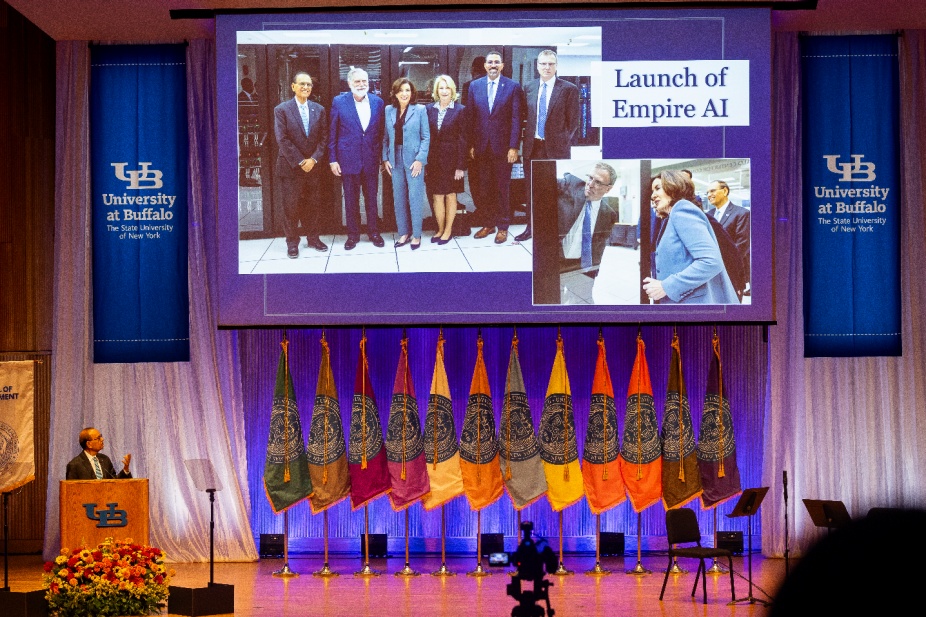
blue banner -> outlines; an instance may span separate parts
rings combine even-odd
[[[186,92],[186,52],[184,44],[139,46],[93,46],[91,50],[90,122],[93,250],[93,288],[94,362],[102,363],[189,361],[188,230],[188,142]]]
[[[900,255],[900,209],[898,41],[894,35],[878,36],[827,36],[807,37],[802,40],[803,147],[803,251],[805,356],[901,356]]]

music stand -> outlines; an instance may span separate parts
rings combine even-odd
[[[851,518],[844,504],[840,501],[802,499],[803,502],[815,526],[827,528],[829,534],[833,529],[843,527],[851,523]]]
[[[749,592],[747,597],[734,600],[728,604],[734,605],[741,603],[769,605],[769,602],[753,597],[752,592],[753,588],[752,571],[752,518],[759,508],[770,487],[758,487],[744,490],[732,512],[727,514],[727,518],[747,517],[748,553],[748,572]]]
[[[215,527],[214,512],[215,492],[222,490],[222,486],[209,459],[191,459],[183,462],[197,490],[208,492],[210,501],[210,579],[207,588],[188,588],[172,586],[168,602],[168,613],[190,616],[201,616],[234,613],[234,585],[214,583],[214,531]]]

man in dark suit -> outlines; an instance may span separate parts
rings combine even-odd
[[[94,427],[89,427],[82,430],[79,435],[79,444],[83,451],[67,464],[66,473],[66,480],[122,479],[132,477],[129,468],[131,454],[126,454],[123,458],[123,469],[117,475],[111,460],[101,452],[104,446],[103,435]]]
[[[747,284],[750,278],[750,210],[732,203],[729,199],[730,188],[724,181],[716,180],[710,184],[707,193],[708,201],[714,207],[705,214],[718,221],[731,239],[736,245],[742,258],[744,274]]]
[[[579,125],[579,90],[573,83],[556,78],[557,56],[553,50],[544,50],[537,56],[537,68],[541,77],[528,83],[524,88],[527,112],[527,121],[524,135],[523,152],[525,175],[527,185],[528,225],[524,232],[516,236],[517,242],[531,239],[531,161],[535,159],[570,159],[571,150]]]
[[[381,98],[369,92],[369,80],[367,72],[358,68],[352,68],[346,76],[351,92],[336,96],[332,103],[328,145],[331,172],[336,176],[342,177],[348,236],[344,249],[349,251],[355,248],[359,240],[361,223],[359,200],[362,189],[367,217],[367,231],[370,241],[377,247],[384,247],[384,241],[378,230],[378,203],[377,192],[383,140],[385,103]]]
[[[613,227],[619,220],[619,200],[615,197],[605,197],[616,181],[617,175],[613,167],[599,161],[585,180],[568,173],[558,183],[558,229],[562,249],[563,269],[588,268],[599,265]]]
[[[298,258],[299,226],[300,221],[309,246],[321,252],[327,251],[328,247],[319,237],[319,184],[321,169],[316,166],[324,158],[328,135],[326,112],[322,106],[309,100],[313,84],[311,76],[305,72],[297,72],[293,77],[291,87],[295,97],[280,104],[274,110],[274,121],[275,135],[279,151],[276,163],[276,178],[282,195],[284,210],[284,232],[289,258]]]
[[[486,55],[486,76],[472,82],[468,88],[466,107],[470,115],[471,129],[471,153],[477,173],[477,185],[473,188],[476,205],[484,226],[473,236],[478,239],[487,237],[498,229],[494,243],[501,244],[507,241],[508,231],[511,216],[510,195],[511,168],[518,158],[522,117],[522,90],[516,82],[502,75],[504,66],[500,52],[492,51]]]

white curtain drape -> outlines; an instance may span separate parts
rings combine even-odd
[[[223,488],[216,496],[215,556],[220,561],[257,560],[249,519],[250,509],[236,333],[217,330],[213,283],[215,264],[215,108],[214,41],[194,40],[188,46],[187,60],[190,151],[189,265],[191,360],[187,363],[93,364],[91,352],[92,330],[88,92],[90,68],[88,43],[65,41],[57,43],[58,98],[57,125],[55,263],[55,316],[52,360],[53,378],[49,478],[63,478],[66,463],[79,452],[77,436],[82,427],[94,425],[106,436],[106,452],[117,462],[127,452],[133,453],[132,470],[135,477],[149,478],[151,543],[165,550],[169,559],[179,561],[208,561],[210,506],[207,493],[197,490],[184,462],[191,459],[210,459]],[[44,555],[48,560],[60,549],[58,481],[48,485]]]
[[[902,278],[903,356],[874,358],[803,358],[803,319],[800,55],[798,34],[790,32],[777,33],[774,38],[774,108],[775,265],[777,326],[770,328],[769,389],[763,483],[773,488],[762,507],[763,553],[780,557],[785,549],[784,502],[782,498],[782,470],[789,471],[789,547],[793,556],[802,553],[826,531],[815,528],[801,500],[805,498],[843,500],[851,516],[863,517],[872,506],[926,508],[926,417],[923,413],[926,385],[922,307],[926,305],[926,291],[921,278],[926,256],[923,177],[926,171],[926,32],[906,31],[900,39],[902,210]]]

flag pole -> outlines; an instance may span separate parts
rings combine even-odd
[[[475,569],[467,573],[468,576],[475,577],[481,577],[490,576],[489,572],[483,569],[481,561],[481,509],[477,513],[477,565]]]
[[[368,505],[364,505],[364,559],[363,567],[358,571],[354,573],[354,577],[371,577],[380,576],[380,572],[372,569],[369,564],[369,528]]]
[[[417,577],[421,574],[410,567],[409,554],[409,509],[405,508],[405,521],[404,525],[405,529],[405,563],[403,568],[395,573],[395,577]]]
[[[557,570],[552,574],[559,576],[564,576],[573,575],[574,571],[569,570],[564,566],[563,555],[564,546],[563,533],[563,512],[561,509],[558,514],[559,538],[559,564]]]
[[[611,575],[611,570],[602,568],[600,562],[600,542],[601,538],[600,521],[600,512],[596,516],[596,560],[594,568],[585,572],[586,575],[596,577]]]
[[[329,550],[329,532],[328,509],[323,510],[323,523],[324,545],[324,565],[320,570],[314,571],[312,576],[324,578],[340,576],[339,574],[330,569],[328,560]]]
[[[288,532],[289,528],[288,519],[288,509],[284,513],[284,564],[282,568],[272,573],[273,577],[287,578],[298,577],[300,574],[290,569],[288,561]]]
[[[627,574],[636,575],[646,575],[651,573],[651,571],[644,568],[641,561],[642,553],[642,513],[638,511],[637,516],[637,562],[634,568],[626,572]]]
[[[446,522],[445,509],[444,505],[441,505],[441,566],[437,571],[431,572],[432,576],[444,577],[455,576],[455,573],[449,570],[446,565]]]
[[[716,557],[713,560],[712,566],[706,570],[706,574],[725,574],[726,572],[722,565],[718,561]],[[718,540],[717,531],[717,508],[716,505],[713,509],[713,547],[716,548]]]

